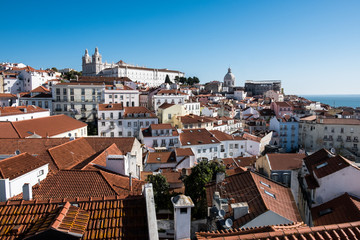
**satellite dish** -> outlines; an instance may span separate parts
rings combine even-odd
[[[225,211],[221,209],[220,211],[219,209],[218,215],[221,219],[222,218],[225,216]]]
[[[233,224],[233,223],[232,219],[229,218],[225,220],[225,227],[227,228],[231,228]]]

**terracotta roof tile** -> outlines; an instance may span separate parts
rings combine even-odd
[[[148,109],[144,107],[124,107],[124,115],[125,117],[129,117],[129,114],[135,114],[133,113],[140,114],[148,114],[150,115],[146,117],[156,118],[156,117],[155,113],[154,113]]]
[[[99,104],[99,111],[114,111],[123,110],[124,108],[123,109],[123,104],[121,103],[115,103],[113,104]]]
[[[99,154],[94,157],[91,161],[87,162],[81,166],[80,164],[75,167],[80,167],[75,169],[90,170],[95,170],[99,169],[95,166],[98,166],[104,168],[106,167],[106,159],[107,155],[124,155],[124,153],[120,150],[119,149],[115,143],[112,144],[112,145],[103,151]]]
[[[168,163],[176,163],[176,159],[175,152],[149,152],[148,154],[147,163],[150,164],[158,164],[163,163],[161,164]]]
[[[346,193],[325,203],[311,209],[311,213],[313,220],[314,226],[325,225],[343,223],[347,222],[360,221],[360,199]]]
[[[19,136],[13,126],[11,122],[0,122],[0,138],[19,138]]]
[[[204,129],[193,129],[191,130],[183,130],[182,134],[181,132],[180,134],[180,138],[181,144],[182,146],[193,145],[209,144],[213,144],[220,143],[220,141],[211,133],[208,130]]]
[[[151,124],[150,126],[152,130],[167,129],[174,129],[171,124]]]
[[[39,112],[49,112],[47,111],[49,110],[38,107],[38,106],[29,105],[27,106],[7,107],[0,107],[0,116],[8,116],[12,115],[25,114]]]
[[[210,232],[200,232],[196,233],[197,239],[231,240],[233,239],[246,240],[251,240],[255,239],[262,240],[272,240],[307,239],[317,240],[332,239],[360,239],[360,221],[352,222],[340,224],[336,224],[320,226],[316,227],[298,226],[294,228],[287,230],[281,228],[277,230],[275,226],[269,226],[257,229],[241,229],[237,231],[225,232],[218,232],[214,233]]]
[[[184,124],[190,124],[205,123],[214,122],[214,120],[212,120],[208,117],[193,115],[188,115],[184,116],[179,116],[177,117],[183,125]]]
[[[271,154],[267,154],[268,159],[270,163],[271,170],[291,170],[298,169],[302,167],[303,158],[305,157],[305,154],[289,153],[290,154],[280,153],[269,153]]]
[[[87,159],[96,153],[85,138],[80,138],[49,149],[48,151],[54,160],[57,166],[60,170],[65,169],[70,169],[80,163]]]
[[[133,197],[122,199],[118,196],[111,197],[85,198],[77,198],[65,200],[58,200],[54,199],[48,200],[24,201],[13,201],[4,203],[0,203],[0,239],[23,239],[25,234],[32,230],[35,233],[40,233],[42,229],[46,229],[49,223],[45,223],[46,218],[52,225],[52,220],[59,220],[53,224],[57,229],[68,230],[74,233],[83,233],[82,239],[148,239],[148,226],[146,212],[146,204],[143,196]],[[59,212],[64,210],[64,207],[68,209],[63,218],[59,216]],[[74,224],[65,226],[60,223],[68,222]],[[70,201],[73,206],[70,206],[66,203]],[[44,228],[37,228],[37,226],[43,226]]]
[[[30,91],[30,92],[41,93],[47,93],[52,92],[50,90],[42,86],[40,86],[36,88]]]
[[[22,139],[23,138],[33,135],[30,133],[35,133],[43,137],[53,136],[72,130],[80,128],[87,126],[87,124],[77,120],[65,115],[54,115],[54,116],[25,120],[21,121],[13,122],[14,127]]]
[[[36,157],[33,156],[27,153],[22,153],[22,154],[7,158],[0,161],[0,174],[2,179],[4,179],[8,178],[11,180],[16,178],[27,173],[40,167],[47,164],[43,159]]]
[[[189,95],[187,94],[182,92],[174,89],[169,90],[163,89],[159,91],[156,95],[170,95],[174,94],[175,95]]]
[[[176,148],[175,150],[176,156],[194,156],[194,154],[191,148]]]
[[[290,189],[257,174],[249,171],[248,171],[226,177],[224,181],[225,182],[224,186],[226,194],[221,194],[221,198],[234,198],[236,202],[247,202],[249,206],[249,213],[238,219],[234,220],[234,227],[237,228],[242,226],[253,219],[269,210],[274,212],[287,219],[292,222],[300,222],[301,218],[297,208],[296,203],[293,197]],[[212,206],[212,202],[213,194],[216,189],[216,183],[206,185],[207,199],[208,206]],[[272,194],[274,196],[270,196],[268,193]]]
[[[164,109],[174,106],[176,104],[166,103],[167,102],[164,103],[157,108]]]

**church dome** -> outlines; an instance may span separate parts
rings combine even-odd
[[[224,80],[225,81],[226,80],[230,80],[235,81],[235,77],[233,73],[232,73],[230,68],[228,68],[228,73],[225,75]]]

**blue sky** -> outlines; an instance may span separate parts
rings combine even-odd
[[[65,1],[56,2],[44,1],[19,1],[2,3],[3,9],[1,15],[0,61],[22,62],[36,68],[55,67],[59,68],[70,67],[81,71],[81,58],[86,47],[92,55],[97,45],[104,61],[116,62],[121,59],[129,63],[150,67],[175,69],[185,72],[187,76],[198,76],[203,83],[214,80],[222,80],[229,66],[236,77],[236,85],[243,86],[245,80],[281,79],[286,94],[360,94],[360,1],[354,0],[339,1],[327,0],[304,0],[300,1],[278,0],[225,0],[213,1],[209,0],[153,1]]]

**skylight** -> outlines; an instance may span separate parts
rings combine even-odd
[[[329,208],[319,211],[319,216],[323,216],[328,214],[331,213],[332,213],[332,209],[330,208]]]
[[[215,142],[216,141],[212,139],[211,142]]]
[[[192,143],[188,142],[186,143],[189,145]]]
[[[270,185],[261,181],[260,182],[261,184],[269,188],[271,188]]]
[[[315,167],[317,168],[315,169],[319,169],[328,165],[328,162],[325,162],[321,164]]]
[[[274,198],[275,200],[276,197],[274,196],[276,195],[265,190],[264,191],[265,193],[270,196]]]

